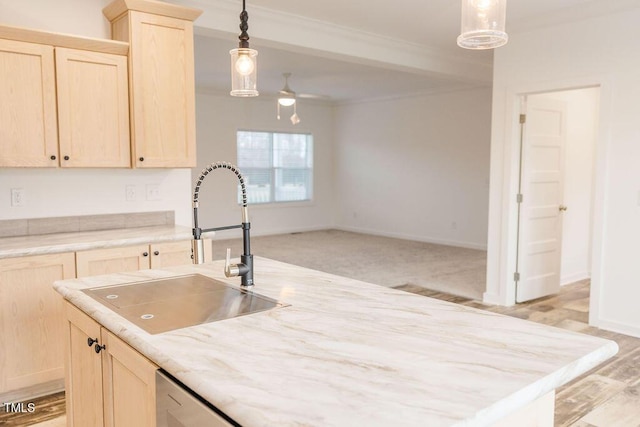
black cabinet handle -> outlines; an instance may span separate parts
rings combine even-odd
[[[144,160],[144,157],[140,157],[139,160],[141,162],[145,161]]]
[[[149,255],[148,252],[143,252],[143,256],[146,257]]]
[[[96,353],[100,353],[100,351],[106,349],[106,346],[104,345],[100,345],[96,343],[94,347],[94,349]]]
[[[64,156],[64,160],[68,161],[69,160],[69,156]]]
[[[159,251],[154,251],[154,255],[158,256],[159,255]]]
[[[51,155],[50,158],[52,160],[56,160],[57,157],[55,155]]]
[[[87,340],[87,343],[90,348],[93,344],[98,342],[98,339],[96,338],[90,338],[90,336]]]

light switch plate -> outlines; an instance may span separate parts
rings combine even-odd
[[[146,200],[149,201],[157,201],[161,200],[161,197],[160,186],[156,184],[147,184],[146,187]]]

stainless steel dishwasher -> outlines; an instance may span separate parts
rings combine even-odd
[[[207,405],[185,388],[159,369],[156,373],[156,415],[158,427],[219,427],[238,426],[238,424],[226,419],[212,408]]]

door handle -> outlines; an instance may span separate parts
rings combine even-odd
[[[562,212],[566,211],[568,208],[568,207],[564,205],[560,205],[559,207],[559,211]]]

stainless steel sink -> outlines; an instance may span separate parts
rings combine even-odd
[[[209,277],[197,274],[139,282],[130,284],[95,288],[82,290],[88,295],[151,334],[156,334],[186,327],[217,321],[282,307],[289,305],[249,291],[241,290]]]

